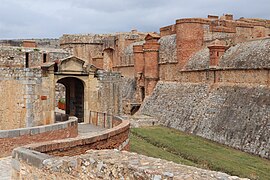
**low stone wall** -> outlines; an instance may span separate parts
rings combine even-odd
[[[11,153],[14,148],[28,144],[40,142],[66,138],[75,137],[78,135],[78,129],[77,118],[73,117],[71,117],[68,121],[54,124],[34,127],[28,128],[24,128],[8,130],[1,130],[0,133],[0,157],[3,157],[11,155]]]
[[[164,160],[149,157],[123,151],[124,152],[113,150],[91,150],[86,153],[88,154],[72,157],[52,157],[38,153],[34,154],[34,152],[29,150],[21,151],[21,153],[15,152],[14,156],[16,160],[13,159],[13,179],[29,179],[27,180],[36,179],[132,179],[152,179],[156,180],[165,179],[182,179],[205,180],[223,179],[224,180],[235,180],[242,179],[235,176],[229,176],[228,174],[201,169],[178,164]],[[35,161],[35,164],[30,165],[20,159],[25,158],[26,154],[32,157],[31,161]]]
[[[13,179],[23,179],[28,176],[31,179],[36,178],[33,176],[39,176],[39,174],[33,173],[32,175],[24,173],[28,172],[32,172],[32,169],[40,168],[41,174],[45,165],[46,161],[48,161],[52,158],[56,158],[58,159],[63,156],[72,156],[84,154],[89,150],[92,149],[98,150],[103,149],[108,149],[129,150],[129,129],[130,125],[128,121],[126,121],[119,117],[114,117],[114,121],[120,122],[120,124],[115,127],[99,132],[88,134],[79,135],[78,137],[66,139],[44,142],[33,144],[28,145],[14,149],[12,154],[13,160],[12,159],[13,175]],[[46,179],[50,179],[49,175]],[[61,157],[54,157],[59,156]]]
[[[89,134],[82,135],[75,138],[71,138],[63,140],[52,141],[48,142],[34,144],[26,146],[25,147],[33,150],[55,156],[73,156],[83,154],[90,149],[110,149],[129,150],[129,130],[130,126],[128,121],[124,121],[120,118],[115,117],[113,121],[117,121],[121,123],[113,128],[102,131]]]

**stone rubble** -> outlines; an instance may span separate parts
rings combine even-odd
[[[25,173],[21,173],[21,178],[34,179],[34,178],[41,179],[59,179],[57,178],[66,179],[137,179],[162,180],[160,179],[193,180],[236,180],[245,179],[219,172],[211,171],[189,166],[178,164],[164,160],[128,152],[115,150],[89,150],[87,154],[71,157],[61,157],[48,159],[43,162],[43,169],[31,168],[33,169],[23,167]],[[29,165],[23,164],[27,167]]]

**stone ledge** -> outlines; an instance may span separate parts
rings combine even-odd
[[[106,145],[106,143],[110,143],[110,139],[114,139],[111,141],[114,141],[113,148],[121,149],[125,148],[126,145],[128,145],[128,134],[130,126],[129,121],[123,119],[119,117],[115,117],[114,120],[120,121],[122,122],[118,125],[110,129],[107,129],[101,132],[97,132],[89,134],[87,134],[73,138],[63,139],[59,140],[55,140],[44,142],[37,143],[33,144],[25,145],[24,148],[33,150],[38,151],[42,153],[46,153],[63,152],[64,155],[66,150],[67,151],[72,151],[73,148],[88,146],[92,146],[93,144],[97,144],[101,143],[103,148],[103,146],[107,146],[107,148],[111,148],[112,146],[110,144]],[[123,138],[124,139],[115,139],[116,136],[121,136],[122,134]]]
[[[56,130],[66,129],[68,127],[73,126],[77,124],[77,118],[75,117],[70,117],[70,120],[67,121],[54,124],[40,126],[27,128],[23,128],[8,130],[0,130],[0,139],[3,138],[12,138],[21,136],[26,135],[34,135],[42,133],[51,131]]]
[[[21,160],[25,161],[31,165],[36,167],[38,168],[42,168],[43,166],[43,162],[46,158],[47,159],[51,158],[51,156],[35,151],[21,147],[14,149],[12,153],[12,158],[17,160]],[[12,164],[14,164],[13,162]]]

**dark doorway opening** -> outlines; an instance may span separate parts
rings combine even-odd
[[[43,63],[46,63],[47,61],[47,54],[45,52],[43,55]]]
[[[80,79],[72,77],[67,77],[59,80],[56,82],[63,84],[65,87],[66,92],[65,93],[65,113],[69,115],[70,116],[75,116],[78,118],[78,122],[84,122],[84,85],[82,81]]]
[[[141,87],[140,91],[141,89],[141,96],[142,102],[145,98],[145,88],[143,87]]]
[[[25,54],[25,68],[29,68],[29,53],[27,51]]]

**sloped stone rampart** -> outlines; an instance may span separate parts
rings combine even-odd
[[[229,49],[225,51],[225,54],[220,58],[218,68],[223,69],[270,69],[270,38],[265,38],[263,39],[258,39],[252,40],[245,42],[229,47]],[[209,49],[206,47],[201,50],[197,52],[191,57],[187,63],[186,68],[188,70],[199,70],[197,69],[204,70],[209,69],[209,63],[210,59],[209,54]]]
[[[176,36],[175,34],[173,35],[165,36],[161,37],[159,41],[160,45],[159,52],[159,62],[160,64],[169,63],[178,63],[176,49]]]
[[[143,114],[152,116],[158,118],[160,122],[166,126],[174,128],[183,131],[195,134],[203,137],[232,147],[270,159],[270,123],[269,119],[270,115],[270,89],[266,86],[252,86],[245,84],[240,85],[232,84],[211,84],[163,82],[159,82],[153,94],[145,102],[140,112]]]

